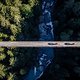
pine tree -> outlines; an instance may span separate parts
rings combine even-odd
[[[22,33],[26,31],[26,32],[29,31],[25,29],[23,25],[23,23],[26,27],[27,29],[30,26],[34,27],[33,26],[33,25],[31,21],[33,20],[31,19],[35,17],[33,16],[35,16],[33,10],[35,5],[36,7],[38,3],[38,0],[0,0],[0,41],[11,41],[22,40],[26,39],[25,40],[29,38],[28,36],[24,37],[23,35],[30,35],[30,33],[24,34],[26,33]],[[30,60],[30,63],[28,63],[28,62],[31,57],[32,51],[31,53],[32,49],[30,50],[29,48],[29,51],[26,47],[26,49],[22,49],[13,47],[0,47],[0,80],[5,80],[3,79],[10,80],[19,80],[23,79],[21,77],[27,73],[28,67],[24,66],[27,64],[32,64]],[[29,21],[26,20],[29,19]],[[17,72],[16,70],[17,68]]]

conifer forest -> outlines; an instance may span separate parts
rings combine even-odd
[[[49,0],[0,0],[0,42],[3,41],[38,41],[40,36],[39,31],[38,25],[40,24],[39,21],[42,14],[42,2],[45,1],[51,1]],[[55,2],[55,3],[51,10],[51,17],[54,29],[53,34],[54,32],[54,41],[80,41],[80,0],[54,0]],[[0,47],[0,80],[26,80],[25,77],[29,72],[32,66],[36,65],[34,64],[38,65],[37,59],[39,48],[30,47],[32,48],[24,47],[25,48],[17,47]],[[40,80],[80,80],[80,48],[54,48],[54,56],[52,61],[45,70],[43,74],[39,79]]]

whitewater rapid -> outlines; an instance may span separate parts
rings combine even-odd
[[[39,29],[39,35],[40,33],[39,41],[53,41],[54,39],[54,32],[53,34],[54,30],[54,26],[51,19],[51,12],[55,2],[55,0],[42,0],[42,15],[40,16]],[[42,47],[40,48],[39,49],[39,53],[38,54],[40,55],[37,56],[38,66],[36,65],[30,69],[32,70],[29,71],[29,73],[24,80],[36,80],[41,77],[46,68],[51,62],[54,57],[54,49],[52,48],[46,47]]]

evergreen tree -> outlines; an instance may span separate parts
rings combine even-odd
[[[24,28],[24,24],[27,29],[30,26],[34,27],[33,26],[33,25],[31,21],[32,21],[31,19],[35,17],[33,16],[35,16],[33,11],[34,7],[38,6],[38,0],[0,0],[0,41],[9,41],[26,40],[30,37],[26,36],[22,36],[25,35],[30,35],[30,33],[25,34],[25,33],[22,32],[28,31]],[[34,52],[30,52],[33,50],[31,49],[32,50],[25,48],[26,49],[21,48],[9,47],[0,47],[0,80],[22,80],[23,75],[25,75],[26,74],[29,67],[26,67],[26,63],[28,65],[33,64],[30,62],[32,61],[28,62],[29,61],[31,57],[31,54]],[[30,22],[27,21],[29,20]],[[27,25],[25,24],[27,23]],[[26,23],[25,22],[26,20]]]

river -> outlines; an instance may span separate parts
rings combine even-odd
[[[54,26],[51,19],[51,15],[52,7],[54,6],[55,0],[42,0],[42,15],[40,16],[39,29],[39,35],[40,33],[39,41],[53,41],[54,39],[54,32],[53,34],[54,30]],[[54,49],[52,48],[46,47],[43,47],[39,48],[39,55],[37,57],[38,62],[38,66],[34,65],[36,66],[32,67],[28,74],[25,78],[24,80],[36,80],[41,77],[46,68],[51,62],[54,57]]]

